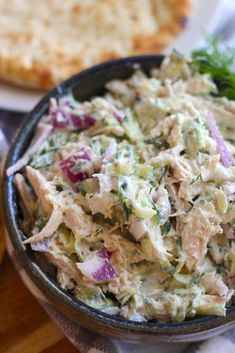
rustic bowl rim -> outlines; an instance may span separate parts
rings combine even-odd
[[[212,331],[219,327],[224,325],[229,326],[235,321],[235,304],[227,309],[227,313],[225,317],[207,316],[176,323],[138,322],[128,320],[101,312],[74,298],[71,294],[60,288],[56,281],[48,277],[36,262],[32,259],[21,240],[24,236],[17,220],[17,209],[13,184],[13,176],[7,177],[6,172],[7,168],[14,163],[26,147],[32,136],[32,133],[36,125],[43,115],[48,107],[50,97],[58,97],[68,93],[71,87],[82,81],[86,82],[86,78],[92,76],[98,72],[112,70],[119,65],[126,67],[132,66],[136,64],[141,65],[156,62],[156,67],[158,67],[165,56],[159,55],[143,55],[113,60],[90,68],[78,74],[73,76],[57,86],[45,95],[35,107],[26,116],[18,130],[9,150],[6,160],[3,181],[3,205],[5,221],[8,234],[16,252],[20,255],[23,266],[26,271],[39,287],[43,287],[52,298],[56,297],[68,311],[72,311],[81,312],[91,319],[122,330],[127,330],[130,332],[144,334],[153,334],[160,337],[171,336],[173,341],[175,336],[194,335],[208,330]]]

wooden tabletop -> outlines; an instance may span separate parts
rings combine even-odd
[[[78,353],[78,351],[64,336],[61,330],[53,323],[22,282],[6,252],[1,262],[0,258],[0,353]],[[0,249],[3,243],[2,229],[0,224]]]

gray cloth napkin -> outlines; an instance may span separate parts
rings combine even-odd
[[[71,321],[52,307],[45,303],[41,303],[49,315],[62,330],[71,342],[78,348],[81,353],[127,353],[131,352],[140,353],[224,353],[235,353],[235,328],[228,331],[226,333],[198,343],[190,344],[161,343],[153,345],[138,345],[105,338],[79,327],[78,323]],[[217,35],[221,34],[225,44],[231,46],[235,46],[235,0],[223,0],[220,7],[219,16],[210,31]],[[6,139],[1,129],[2,127],[5,133],[11,138],[17,126],[19,118],[16,114],[8,114],[0,110],[0,173],[7,147]],[[211,0],[212,5],[213,7],[213,0]]]
[[[139,353],[210,353],[235,353],[235,328],[230,330],[223,334],[198,343],[189,344],[181,343],[158,343],[154,345],[147,345],[145,341],[143,345],[139,345],[123,342],[117,340],[105,338],[79,327],[78,323],[70,320],[51,306],[42,301],[41,304],[49,315],[63,331],[70,341],[78,348],[81,353],[128,353],[132,352]]]

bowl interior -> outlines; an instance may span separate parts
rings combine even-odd
[[[60,288],[55,279],[55,268],[47,263],[43,255],[32,251],[29,247],[25,248],[21,241],[26,237],[20,228],[19,217],[19,210],[17,206],[15,191],[13,185],[13,177],[7,178],[5,172],[3,191],[5,220],[10,240],[14,247],[15,251],[20,257],[23,266],[39,287],[48,293],[52,299],[55,298],[61,303],[61,307],[65,312],[70,313],[75,311],[85,313],[88,317],[120,329],[125,329],[138,332],[147,333],[151,332],[158,336],[173,335],[191,334],[205,330],[213,329],[221,325],[228,324],[235,319],[235,305],[228,308],[226,317],[203,317],[187,320],[181,323],[171,323],[163,324],[154,322],[142,323],[132,321],[128,321],[119,317],[108,315],[90,307],[76,299],[68,292],[66,292]],[[94,96],[103,94],[105,90],[105,84],[112,79],[124,79],[130,77],[137,68],[141,68],[144,72],[148,73],[151,69],[158,67],[162,61],[163,56],[142,56],[118,60],[99,65],[74,76],[63,83],[47,94],[32,111],[27,115],[12,144],[7,159],[5,170],[16,161],[24,152],[32,138],[35,127],[43,115],[47,113],[49,101],[51,97],[57,98],[72,93],[77,100],[83,101],[89,99]]]

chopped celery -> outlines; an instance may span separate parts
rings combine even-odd
[[[215,194],[216,202],[216,207],[221,214],[225,214],[227,212],[228,208],[228,201],[227,196],[222,190],[218,190]]]

